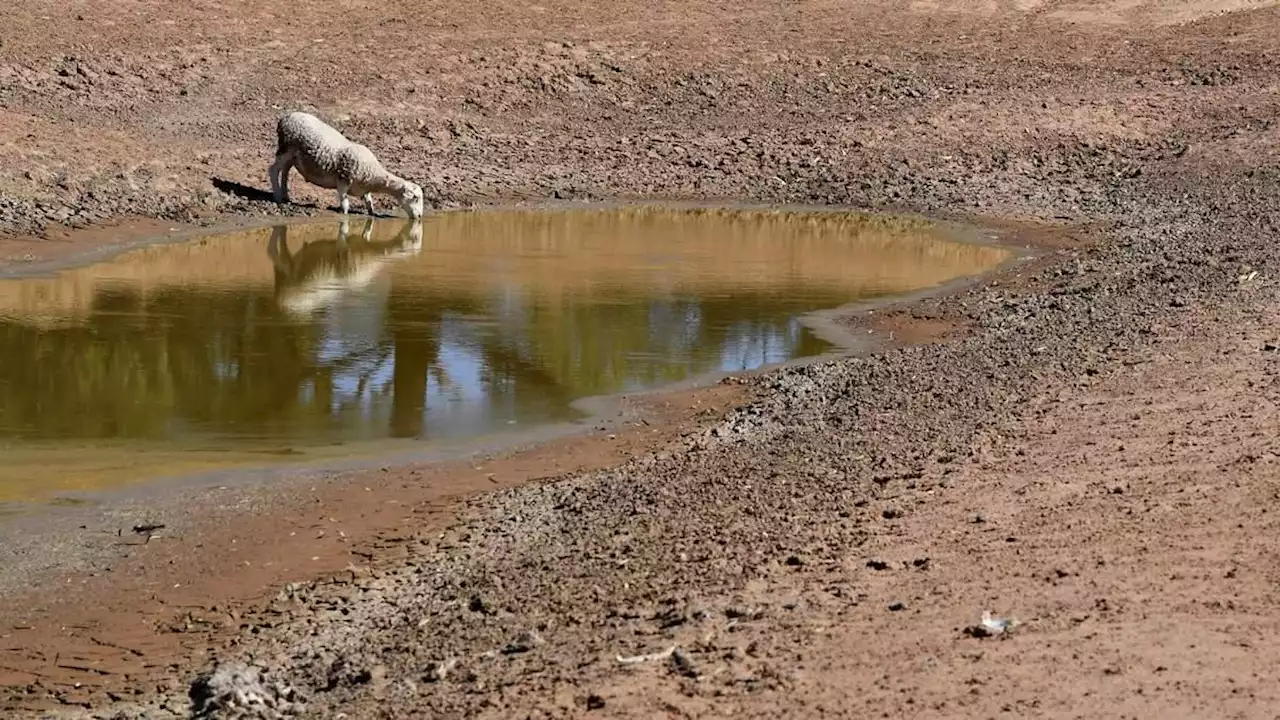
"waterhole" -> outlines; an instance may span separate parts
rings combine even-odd
[[[583,398],[653,388],[721,371],[738,371],[823,353],[831,349],[800,317],[861,299],[911,292],[989,270],[1010,256],[1003,247],[957,242],[928,221],[828,212],[630,208],[621,210],[491,211],[431,215],[420,223],[362,218],[280,226],[134,250],[104,262],[45,276],[0,281],[0,500],[37,499],[72,490],[108,488],[163,475],[275,462],[332,458],[383,446],[477,436],[582,417],[572,403]]]

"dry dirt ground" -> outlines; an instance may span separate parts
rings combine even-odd
[[[962,292],[849,322],[896,337],[932,338],[875,354],[761,375],[729,412],[701,421],[700,431],[661,433],[618,466],[561,475],[468,498],[452,507],[448,520],[383,529],[347,573],[293,585],[256,602],[200,607],[170,631],[142,618],[150,633],[189,631],[194,612],[223,615],[229,631],[154,656],[123,647],[116,654],[52,659],[32,649],[95,628],[9,624],[0,663],[10,681],[0,702],[7,717],[1273,717],[1280,702],[1280,3],[1254,0],[505,4],[71,2],[11,4],[0,12],[0,255],[13,265],[82,251],[128,222],[218,223],[237,216],[323,212],[333,201],[321,193],[297,193],[317,205],[277,208],[257,195],[265,187],[274,117],[286,108],[311,106],[425,186],[439,207],[525,198],[683,198],[846,204],[1056,227],[1087,246],[1026,266]],[[986,611],[1020,620],[1007,634],[966,632]],[[32,593],[54,593],[55,585],[30,578]]]

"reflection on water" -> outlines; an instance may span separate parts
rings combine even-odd
[[[501,429],[577,417],[570,403],[579,398],[651,387],[719,370],[742,370],[826,351],[796,316],[863,297],[910,291],[987,270],[1008,257],[1003,249],[951,242],[925,222],[830,213],[630,209],[610,210],[448,213],[415,222],[354,219],[230,234],[179,245],[153,246],[53,277],[0,281],[0,469],[0,499],[62,487],[120,483],[153,471],[210,467],[282,457],[335,455],[334,444],[395,438],[428,439],[477,435]]]

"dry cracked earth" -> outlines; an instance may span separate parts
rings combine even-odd
[[[303,205],[279,208],[261,198],[276,114],[311,106],[425,186],[439,208],[527,199],[665,198],[854,205],[995,223],[1050,247],[1043,256],[962,291],[847,320],[861,329],[947,328],[946,337],[746,379],[747,400],[678,440],[646,449],[619,466],[469,497],[444,532],[405,527],[374,557],[336,578],[294,584],[235,618],[239,632],[200,663],[173,663],[163,683],[124,680],[108,693],[40,679],[4,689],[5,717],[127,718],[674,717],[1273,717],[1279,700],[1278,516],[1280,512],[1280,300],[1280,3],[1240,0],[703,3],[471,4],[468,14],[441,3],[109,3],[60,1],[3,10],[0,82],[0,254],[19,264],[76,248],[76,233],[134,217],[213,225],[234,217],[327,212],[330,197],[297,186]],[[995,634],[980,624],[983,611],[1018,622]]]

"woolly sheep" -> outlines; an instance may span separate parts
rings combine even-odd
[[[366,146],[350,141],[340,132],[312,114],[296,111],[280,117],[277,124],[277,148],[275,160],[268,170],[273,196],[277,202],[288,202],[288,177],[291,169],[296,168],[305,180],[320,187],[337,191],[339,204],[344,215],[349,211],[348,195],[361,196],[369,213],[373,214],[372,193],[378,193],[395,197],[411,218],[422,218],[424,197],[421,187],[388,171]]]

